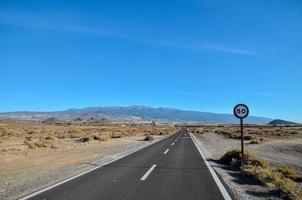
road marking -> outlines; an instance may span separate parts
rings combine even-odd
[[[26,200],[44,192],[56,187],[70,181],[88,173],[98,169],[104,166],[114,162],[122,158],[130,155],[142,149],[152,145],[163,140],[157,140],[159,141],[155,141],[155,143],[149,143],[148,145],[144,145],[136,149],[131,150],[128,152],[122,155],[117,158],[105,163],[98,166],[87,171],[83,172],[79,174],[66,179],[62,181],[46,187],[39,190],[23,197],[22,197],[17,200]],[[171,135],[163,139],[164,140],[169,138],[173,136],[174,134]]]
[[[177,139],[174,141],[177,142]]]
[[[201,150],[197,143],[197,141],[194,135],[190,133],[193,142],[197,148],[210,172],[220,191],[225,200],[232,200],[232,199],[227,191],[221,182],[214,170]]]
[[[175,144],[174,141],[171,145],[173,146]]]
[[[166,154],[167,154],[169,150],[170,149],[165,149],[167,150],[163,153]]]
[[[157,165],[155,164],[150,167],[152,168],[149,168],[147,172],[142,176],[140,180],[144,181],[150,174],[154,169]]]

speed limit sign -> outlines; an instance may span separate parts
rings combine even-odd
[[[248,107],[244,104],[239,104],[235,106],[233,111],[235,116],[240,119],[243,119],[247,117],[249,113],[249,111]]]
[[[244,104],[238,104],[234,107],[233,111],[234,115],[238,118],[240,119],[240,125],[241,141],[241,166],[244,162],[244,144],[243,127],[243,119],[247,117],[249,113],[249,108]]]

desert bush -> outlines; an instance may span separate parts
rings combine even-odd
[[[154,139],[154,137],[150,135],[147,135],[144,140],[145,141],[153,141]]]
[[[252,177],[260,182],[264,185],[271,189],[277,190],[286,195],[289,199],[296,200],[301,200],[302,192],[301,186],[294,182],[300,175],[296,170],[288,166],[276,167],[271,166],[267,161],[258,157],[252,153],[246,150],[245,156],[245,160],[244,165],[240,165],[241,154],[239,149],[234,149],[229,151],[221,157],[220,161],[221,163],[234,166],[241,170],[242,173],[248,176]]]
[[[107,132],[103,132],[103,133],[96,135],[93,136],[94,139],[100,141],[106,141],[110,140],[112,136],[111,137],[111,133]]]
[[[45,139],[48,140],[54,140],[54,137],[52,136],[46,136]]]
[[[25,139],[29,141],[33,140],[32,139],[32,136],[26,136]]]
[[[121,138],[122,137],[122,133],[120,133],[114,132],[113,134],[112,132],[111,138]]]
[[[275,135],[280,136],[282,136],[282,134],[283,133],[279,132]]]
[[[32,134],[35,132],[31,130],[32,131],[28,131],[27,134],[31,135]]]
[[[277,168],[278,172],[282,174],[283,176],[292,180],[297,181],[302,179],[302,174],[298,172],[295,168],[291,167],[292,166],[284,165],[286,166],[282,166]]]
[[[241,139],[241,136],[237,134],[230,134],[229,138],[236,139]]]
[[[246,140],[251,140],[253,137],[250,135],[244,135],[243,139]]]
[[[64,135],[58,135],[57,138],[60,139],[65,139],[67,137]]]
[[[219,162],[223,164],[235,166],[233,167],[239,167],[241,163],[241,151],[238,149],[233,149],[224,154],[220,159]],[[252,153],[251,152],[246,150],[244,156],[245,164],[260,167],[264,167],[268,165],[267,161],[264,160],[256,156]]]
[[[24,143],[26,145],[31,149],[44,148],[57,148],[56,143],[54,141],[46,140],[41,140],[35,141],[25,140]]]
[[[82,136],[79,134],[75,134],[71,133],[70,135],[69,133],[69,138],[80,138]]]
[[[260,144],[260,140],[256,139],[252,139],[250,142],[250,144]]]
[[[251,166],[248,165],[241,168],[241,169],[244,174],[252,177],[259,181],[264,185],[272,189],[276,189],[285,194],[289,199],[296,200],[301,200],[302,192],[302,190],[297,183],[288,178],[287,178],[275,168],[271,167],[264,167],[266,168]]]
[[[80,142],[82,142],[83,143],[91,141],[91,138],[87,136],[81,138],[77,141]]]

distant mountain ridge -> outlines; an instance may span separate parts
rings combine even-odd
[[[272,125],[297,125],[299,124],[294,122],[278,119],[276,119],[271,121],[267,124]]]
[[[107,118],[113,120],[126,120],[147,121],[154,120],[164,122],[170,122],[193,123],[219,123],[223,124],[232,123],[238,123],[238,119],[237,119],[231,114],[224,114],[207,112],[193,111],[189,111],[172,108],[162,108],[164,107],[154,108],[141,105],[134,105],[125,107],[119,106],[97,107],[89,107],[80,109],[74,108],[62,111],[50,112],[14,112],[0,113],[1,118],[5,117],[16,118],[26,118],[35,119],[44,118],[44,120],[47,118],[54,117],[66,120],[70,120],[81,117],[91,115],[102,118]],[[255,124],[266,124],[273,120],[272,119],[263,117],[249,116],[245,121],[246,123]]]

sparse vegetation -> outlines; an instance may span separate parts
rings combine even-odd
[[[254,138],[250,135],[244,135],[243,139],[246,140],[252,140]]]
[[[152,142],[154,139],[154,137],[150,135],[147,135],[144,140],[147,141],[148,141]]]
[[[282,166],[277,168],[278,172],[279,172],[284,175],[284,177],[288,178],[295,181],[301,181],[302,179],[302,174],[300,173],[294,168],[290,166],[286,165]]]
[[[122,133],[119,133],[116,132],[112,133],[111,139],[112,138],[121,138],[122,137]]]
[[[271,126],[248,126],[250,127],[245,127],[244,132],[244,140],[250,140],[252,145],[253,144],[258,144],[266,138],[283,138],[302,137],[302,132],[300,127],[296,126],[297,127],[291,126],[287,127]],[[240,131],[238,126],[200,126],[198,127],[190,127],[189,130],[190,132],[199,134],[210,133],[215,133],[231,139],[241,139]]]
[[[24,148],[30,150],[37,150],[46,148],[50,150],[53,148],[63,148],[65,147],[72,148],[83,143],[90,144],[94,144],[91,141],[99,142],[108,141],[115,138],[138,135],[159,135],[165,135],[177,132],[177,128],[167,125],[157,125],[155,131],[153,131],[150,125],[143,124],[103,125],[87,125],[49,124],[0,124],[0,141],[4,144],[0,146],[0,152],[13,153],[21,153]]]
[[[252,139],[250,142],[250,144],[260,144],[260,139]]]
[[[106,132],[96,135],[93,136],[94,139],[100,141],[107,141],[111,139],[111,134],[109,132]]]
[[[224,154],[220,159],[220,163],[228,165],[232,165],[234,167],[239,167],[241,163],[241,151],[238,149],[233,149]],[[268,162],[265,160],[259,158],[249,151],[245,151],[244,157],[245,163],[245,165],[250,165],[258,167],[264,167],[268,166]]]
[[[294,168],[288,166],[284,166],[280,167],[274,166],[267,161],[258,157],[252,153],[246,150],[245,156],[245,160],[244,165],[241,165],[241,155],[239,149],[234,149],[229,151],[221,157],[220,162],[224,164],[229,165],[236,167],[241,170],[242,173],[246,175],[254,178],[262,183],[262,184],[271,189],[278,190],[289,198],[293,200],[297,200],[301,199],[302,195],[302,190],[301,186],[297,183],[295,181],[302,177]]]
[[[91,141],[91,138],[86,136],[87,137],[83,137],[78,140],[78,142],[82,142],[83,143]]]
[[[45,148],[57,148],[56,144],[57,143],[51,140],[40,140],[36,141],[26,140],[25,139],[24,144],[28,146],[28,148],[32,149]]]

